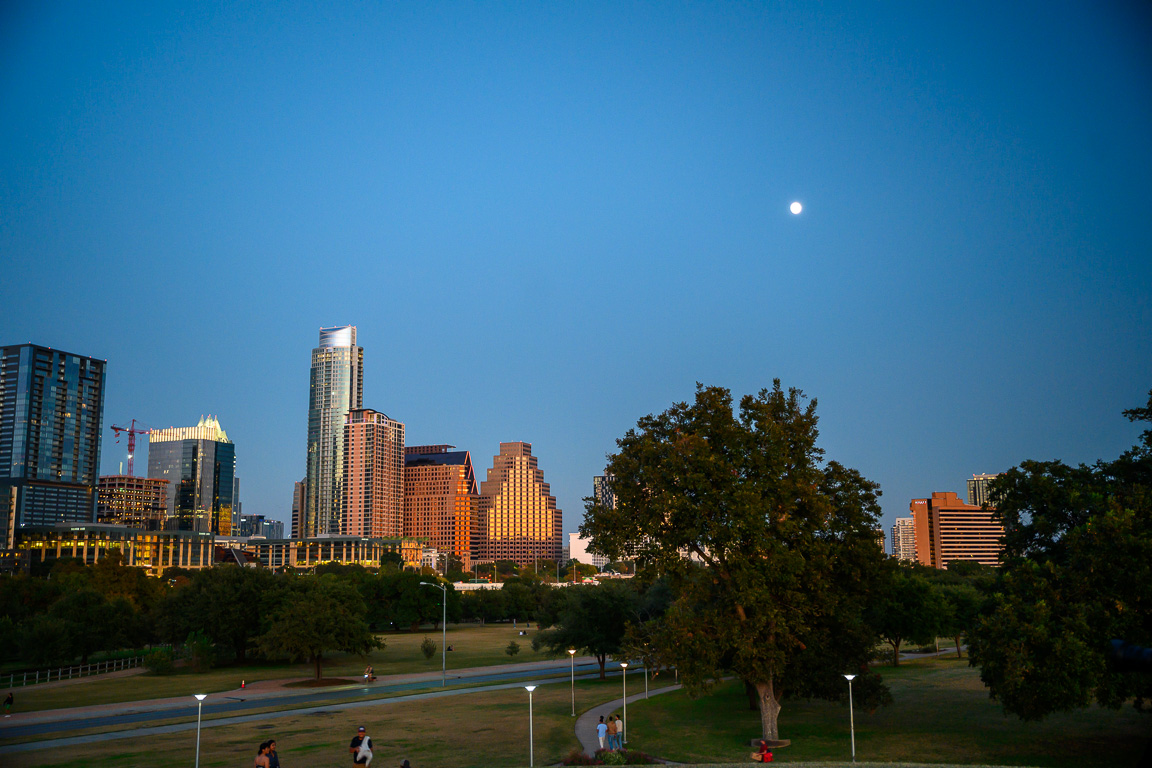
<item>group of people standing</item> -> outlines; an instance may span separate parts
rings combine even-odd
[[[623,720],[613,715],[609,715],[606,723],[604,716],[600,716],[599,722],[597,725],[597,735],[601,749],[617,750],[622,749],[623,725]]]

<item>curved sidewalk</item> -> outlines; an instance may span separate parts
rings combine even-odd
[[[624,699],[618,699],[594,707],[585,712],[578,717],[575,726],[575,733],[585,753],[591,757],[600,747],[596,731],[596,726],[601,716],[607,717],[611,714],[622,714]],[[647,694],[642,692],[627,697],[628,704],[648,697],[678,690],[682,687],[679,683],[671,686],[649,690]]]

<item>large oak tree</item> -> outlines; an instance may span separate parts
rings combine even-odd
[[[643,632],[663,665],[675,665],[690,692],[700,693],[724,673],[733,672],[755,687],[759,699],[764,739],[779,739],[778,716],[785,691],[798,696],[847,697],[843,672],[865,673],[875,636],[862,619],[862,609],[881,568],[882,553],[875,540],[878,487],[850,468],[824,460],[817,439],[816,403],[794,388],[785,392],[776,380],[773,389],[743,397],[736,414],[729,390],[698,385],[694,403],[677,403],[662,414],[645,416],[620,440],[607,468],[616,507],[604,507],[589,499],[582,531],[594,550],[617,560],[634,560],[641,572],[658,573],[668,580],[676,596],[670,609]],[[880,699],[885,693],[874,674],[860,681]]]

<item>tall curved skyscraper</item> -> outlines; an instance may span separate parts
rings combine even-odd
[[[356,326],[320,328],[319,346],[312,350],[309,400],[306,501],[301,537],[340,533],[344,475],[344,432],[345,418],[349,411],[362,408],[363,362],[363,348],[356,345]]]

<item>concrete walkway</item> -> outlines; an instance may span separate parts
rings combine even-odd
[[[624,698],[593,707],[578,717],[575,727],[575,732],[584,752],[591,756],[600,748],[596,727],[602,715],[607,721],[608,716],[614,714],[620,717],[623,713]],[[670,686],[651,690],[646,694],[642,691],[637,694],[628,696],[626,700],[630,703],[660,694],[679,690],[682,686],[677,684]]]

